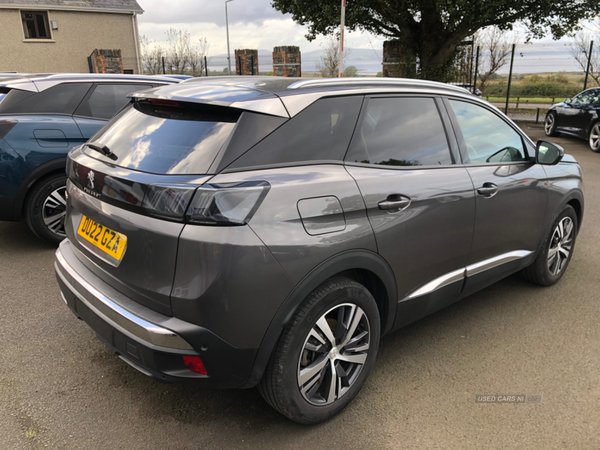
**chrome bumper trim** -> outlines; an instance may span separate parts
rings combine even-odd
[[[110,299],[80,276],[68,263],[62,254],[59,248],[56,252],[56,273],[70,290],[89,308],[97,315],[117,329],[124,330],[142,340],[154,345],[168,348],[184,350],[193,350],[192,346],[181,337],[172,331],[147,321],[123,308]]]

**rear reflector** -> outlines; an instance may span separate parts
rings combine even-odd
[[[183,360],[186,367],[191,371],[203,375],[207,375],[207,372],[200,357],[196,356],[183,356]]]

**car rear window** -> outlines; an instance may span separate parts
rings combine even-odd
[[[149,173],[178,175],[187,174],[205,174],[224,143],[231,133],[240,115],[241,111],[228,108],[205,105],[195,105],[182,103],[142,101],[135,103],[122,112],[95,136],[90,141],[105,146],[114,154],[109,158],[88,147],[85,151],[88,155],[118,166]]]
[[[38,93],[29,92],[16,89],[10,90],[0,105],[0,113],[21,114],[63,114],[72,115],[74,111],[90,88],[92,83],[63,83]]]

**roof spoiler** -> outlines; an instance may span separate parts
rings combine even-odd
[[[25,91],[38,93],[40,91],[37,87],[34,82],[27,78],[23,77],[17,77],[13,78],[0,78],[0,88],[9,89],[16,89]]]

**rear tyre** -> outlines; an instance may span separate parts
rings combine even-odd
[[[288,325],[284,329],[258,388],[260,393],[267,402],[282,414],[294,421],[305,424],[314,424],[328,420],[348,405],[361,389],[373,366],[378,348],[380,333],[380,318],[376,303],[369,291],[357,282],[340,276],[326,282],[310,294],[300,306]]]
[[[542,248],[533,264],[523,270],[524,277],[533,283],[545,286],[549,286],[555,284],[562,277],[566,270],[573,253],[578,229],[578,225],[577,216],[574,209],[570,206],[566,206],[554,223],[549,234],[544,241]]]
[[[598,122],[593,125],[590,131],[589,140],[589,145],[591,150],[596,153],[600,152],[600,122]]]
[[[555,137],[560,135],[560,133],[556,131],[556,126],[557,126],[555,113],[549,113],[546,117],[544,124],[544,129],[547,136],[551,137]]]
[[[66,175],[61,174],[51,176],[41,180],[32,187],[26,200],[25,209],[25,220],[30,229],[40,238],[52,244],[57,245],[66,237],[65,231],[66,201]]]

